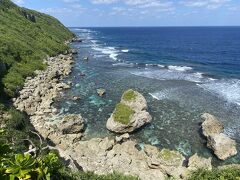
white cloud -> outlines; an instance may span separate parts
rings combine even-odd
[[[94,4],[111,4],[116,2],[119,0],[92,0],[91,2]]]
[[[188,0],[186,1],[182,1],[181,4],[183,4],[185,6],[190,7],[203,8],[212,9],[216,9],[223,6],[224,5],[231,1],[232,0]]]

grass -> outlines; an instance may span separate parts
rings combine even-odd
[[[125,92],[124,93],[122,97],[122,99],[126,101],[130,101],[135,100],[137,95],[136,94],[134,91],[135,90],[130,89]]]
[[[97,175],[92,172],[79,172],[73,173],[65,168],[60,171],[58,176],[56,176],[56,179],[53,178],[53,180],[139,180],[140,179],[134,176],[127,175],[129,176],[127,176],[121,173],[115,172],[105,175]]]
[[[120,104],[117,104],[114,112],[113,115],[114,120],[118,122],[126,125],[129,124],[131,116],[134,114],[134,110],[133,110],[128,106],[122,103],[118,103]]]
[[[163,149],[159,152],[158,157],[158,158],[162,159],[162,160],[167,162],[170,163],[178,163],[179,161],[179,164],[182,160],[182,158],[181,154],[180,154],[176,151],[172,151],[168,149]]]
[[[229,168],[225,169],[215,169],[212,171],[201,169],[198,170],[192,173],[188,180],[240,180],[240,169],[238,168]]]
[[[64,42],[74,36],[73,34],[56,19],[48,15],[24,8],[20,8],[9,0],[0,0],[0,72],[0,91],[5,91],[9,97],[13,97],[23,85],[24,79],[28,76],[34,76],[34,71],[38,69],[44,69],[45,65],[41,62],[47,55],[52,56],[64,51],[69,48]]]

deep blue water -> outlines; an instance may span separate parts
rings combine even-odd
[[[85,138],[115,136],[115,134],[110,132],[106,129],[106,122],[124,91],[130,88],[138,90],[144,95],[148,103],[149,111],[153,118],[152,123],[130,135],[140,143],[148,143],[163,148],[168,148],[177,150],[186,156],[190,156],[196,152],[204,156],[212,156],[211,152],[206,146],[206,140],[201,136],[200,131],[201,114],[207,112],[216,116],[225,126],[225,133],[237,140],[239,149],[240,135],[240,125],[239,121],[240,113],[240,27],[160,27],[158,28],[70,28],[74,33],[84,41],[80,43],[71,43],[72,47],[79,51],[75,58],[76,62],[72,73],[66,81],[73,81],[73,86],[63,94],[63,98],[54,105],[60,109],[60,113],[81,113],[87,124]],[[98,97],[97,88],[106,88],[106,97]],[[240,155],[230,159],[230,162],[240,162]],[[72,96],[81,96],[80,101],[73,101]],[[84,61],[84,57],[89,57],[89,61]]]
[[[135,63],[170,65],[187,66],[194,68],[194,70],[202,72],[212,76],[234,78],[240,78],[240,27],[158,27],[154,28],[89,28],[92,30],[97,32],[100,40],[108,46],[113,47],[117,47],[130,50],[128,54],[120,54],[118,59]]]

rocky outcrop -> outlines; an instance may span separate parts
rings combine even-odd
[[[48,65],[45,71],[36,71],[37,76],[33,78],[29,77],[27,78],[23,88],[20,92],[20,96],[16,99],[14,99],[14,105],[17,109],[21,111],[25,111],[30,117],[31,122],[35,128],[45,139],[49,139],[56,145],[63,149],[67,148],[81,139],[83,135],[82,133],[84,126],[84,122],[81,116],[76,114],[69,114],[64,116],[58,114],[58,110],[52,106],[54,99],[58,97],[60,91],[70,88],[70,85],[62,82],[63,78],[70,74],[73,61],[73,54],[67,54],[65,55],[61,54],[56,57],[50,57],[45,60],[45,63]]]
[[[109,130],[117,133],[121,133],[132,132],[137,129],[141,127],[145,124],[150,122],[152,119],[151,115],[146,111],[147,107],[147,103],[144,97],[139,92],[131,90],[126,91],[122,96],[121,101],[116,107],[114,111],[108,120],[106,125]]]
[[[88,141],[80,141],[76,143],[72,149],[68,149],[66,151],[62,151],[61,154],[64,157],[71,150],[71,157],[77,161],[84,171],[92,171],[98,174],[104,174],[116,171],[126,174],[138,176],[141,180],[164,180],[168,176],[173,176],[177,179],[179,179],[181,175],[187,169],[182,165],[185,159],[182,155],[177,152],[164,149],[161,150],[153,146],[149,145],[145,145],[143,150],[136,148],[138,144],[134,141],[129,140],[121,143],[118,143],[108,138],[101,139],[99,138],[95,138]]]
[[[64,116],[62,121],[59,124],[60,129],[63,135],[64,134],[74,134],[81,133],[83,131],[84,127],[84,121],[82,117],[80,116],[82,115],[74,114],[69,114]]]
[[[106,94],[106,90],[102,88],[98,89],[97,88],[97,92],[98,96],[102,97],[103,96]]]
[[[208,137],[213,135],[222,133],[224,131],[224,127],[222,123],[221,122],[217,120],[217,118],[210,114],[206,113],[205,113],[200,117],[205,121],[202,124],[202,131],[204,136]]]
[[[218,121],[216,117],[207,113],[206,113],[201,116],[204,121],[202,124],[202,128],[203,134],[207,139],[207,146],[212,149],[214,153],[218,158],[222,160],[226,160],[228,158],[237,154],[236,144],[235,140],[233,140],[223,133],[224,129],[224,126]]]
[[[218,134],[208,137],[208,147],[212,149],[214,152],[214,153],[219,159],[224,160],[237,154],[236,143],[236,142],[237,141],[233,140],[226,135],[222,133],[220,134]]]
[[[197,171],[195,170],[201,169],[212,170],[212,165],[211,163],[212,159],[211,157],[207,158],[205,158],[201,157],[196,154],[195,154],[189,158],[188,163],[188,170],[193,171]]]

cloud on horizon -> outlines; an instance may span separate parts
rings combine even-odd
[[[37,0],[33,1],[27,0],[13,0],[17,4],[38,10],[42,12],[50,14],[60,19],[67,25],[72,25],[74,24],[79,25],[83,24],[85,26],[101,26],[142,25],[184,25],[226,25],[224,24],[240,25],[240,21],[234,20],[234,14],[237,20],[240,18],[240,13],[237,11],[240,6],[240,1],[236,0],[43,0],[45,1]],[[83,17],[80,24],[79,16]],[[230,17],[230,22],[225,19]],[[160,18],[163,21],[159,21]]]

